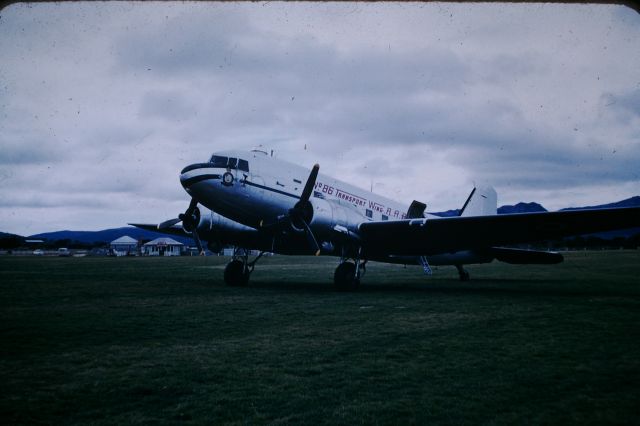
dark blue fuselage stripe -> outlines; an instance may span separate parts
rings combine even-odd
[[[301,198],[300,197],[296,195],[289,193],[273,188],[254,183],[249,181],[245,179],[246,180],[240,180],[240,183],[246,184],[252,186],[259,188],[277,193],[297,199]]]
[[[183,187],[188,187],[194,184],[205,180],[214,179],[220,179],[222,175],[216,174],[204,174],[189,178],[182,182]],[[280,194],[297,199],[301,198],[294,194],[293,194],[273,188],[262,185],[246,180],[239,180],[240,183],[266,190]]]
[[[186,167],[181,171],[181,175],[189,171],[204,168],[225,168],[218,165],[215,165],[211,163],[196,163],[198,164],[193,164]]]
[[[192,177],[183,181],[182,184],[184,187],[188,187],[196,183],[200,182],[204,180],[213,179],[220,179],[222,175],[216,174],[202,174],[204,175],[200,175]]]

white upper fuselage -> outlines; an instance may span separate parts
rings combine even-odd
[[[274,158],[261,151],[223,151],[214,154],[207,163],[200,163],[185,167],[180,176],[181,182],[187,192],[204,206],[236,222],[256,228],[262,222],[269,222],[288,212],[300,198],[311,169]],[[408,206],[396,202],[320,173],[315,184],[312,198],[326,199],[344,206],[362,216],[362,222],[371,221],[398,220],[406,218]],[[226,182],[222,179],[226,176]]]

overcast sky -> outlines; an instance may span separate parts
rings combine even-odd
[[[325,173],[408,204],[415,198],[427,203],[429,212],[460,207],[474,184],[492,184],[497,189],[499,205],[534,200],[551,209],[617,201],[640,193],[640,15],[624,6],[379,3],[113,3],[14,4],[0,11],[0,230],[25,235],[62,229],[95,230],[123,226],[128,222],[157,222],[177,216],[190,202],[177,177],[185,165],[206,160],[212,152],[231,148],[250,149],[261,144],[278,156],[310,167],[317,161]]]

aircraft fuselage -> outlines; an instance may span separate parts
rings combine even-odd
[[[459,216],[443,218],[425,214],[425,204],[414,200],[410,207],[320,173],[317,163],[310,169],[274,158],[266,153],[255,151],[225,151],[213,154],[207,162],[193,164],[184,168],[180,175],[181,184],[193,199],[184,214],[157,225],[157,229],[169,233],[184,232],[191,233],[198,248],[202,251],[201,236],[207,241],[211,250],[227,243],[238,248],[286,254],[323,254],[341,257],[333,280],[339,288],[352,288],[358,284],[368,260],[396,263],[421,263],[426,273],[431,273],[430,265],[456,265],[462,280],[470,278],[462,265],[490,262],[494,259],[515,264],[552,264],[562,261],[562,254],[509,248],[513,244],[632,227],[638,224],[639,208],[588,210],[575,212],[555,212],[497,215],[497,196],[493,187],[474,188],[461,210]],[[225,282],[236,285],[246,284],[257,259],[249,263],[247,255],[237,252],[225,270]],[[156,228],[156,225],[139,224],[143,229]],[[198,203],[211,211],[201,212]]]
[[[180,179],[186,191],[206,207],[228,218],[248,226],[257,227],[263,222],[274,220],[296,204],[299,199],[310,169],[271,157],[261,152],[224,151],[216,154],[212,157],[231,159],[233,167],[222,166],[222,162],[202,163],[186,167],[181,174]],[[359,213],[363,221],[405,219],[408,206],[404,205],[320,173],[314,185],[313,199],[322,199],[346,206],[352,211]],[[238,167],[238,160],[245,160],[242,167]],[[225,173],[228,182],[222,180]]]

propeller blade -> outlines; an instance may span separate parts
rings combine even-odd
[[[204,250],[200,239],[198,234],[197,229],[199,223],[200,215],[199,210],[197,215],[194,215],[196,212],[198,201],[193,197],[190,202],[189,206],[184,215],[187,217],[192,227],[191,233],[198,249],[200,255],[204,255]]]
[[[192,235],[198,249],[200,255],[204,255],[204,250],[202,245],[198,234],[196,229],[195,228],[192,232]]]
[[[163,222],[157,225],[157,229],[160,230],[162,230],[170,227],[180,222],[182,220],[178,218],[174,218]]]
[[[310,247],[311,248],[315,250],[315,256],[318,256],[320,253],[320,248],[314,235],[312,231],[306,221],[302,220],[301,222],[303,225],[305,229],[305,233]]]
[[[198,203],[198,201],[194,198],[192,198],[188,208],[186,212],[188,214],[193,211],[196,207]]]
[[[319,169],[319,164],[315,164],[312,169],[304,188],[300,200],[300,204],[306,204],[309,200],[314,187],[318,175]]]

